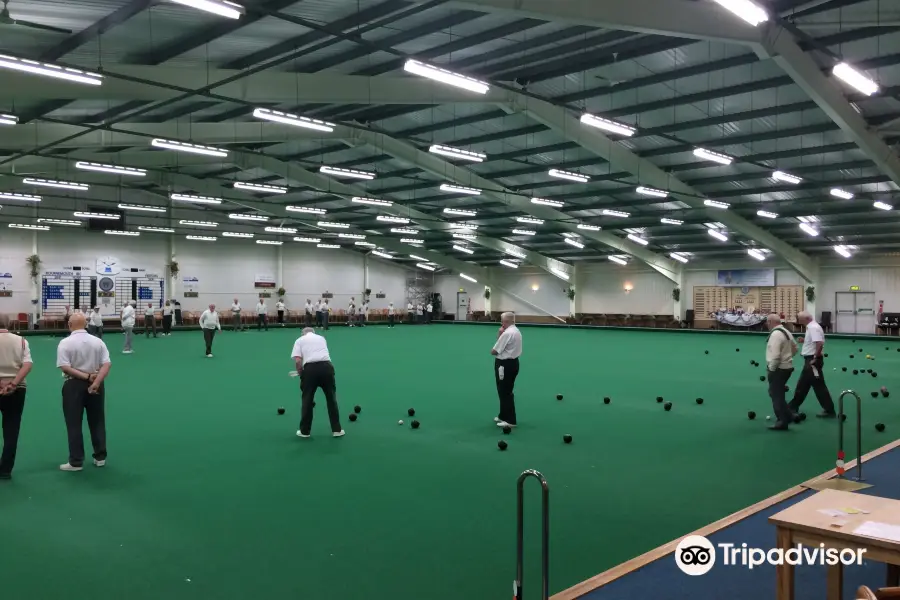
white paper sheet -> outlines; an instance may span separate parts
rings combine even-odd
[[[870,521],[866,521],[854,530],[855,534],[896,542],[900,542],[900,525],[889,524],[885,523]]]

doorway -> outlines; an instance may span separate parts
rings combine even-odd
[[[456,320],[461,321],[467,320],[469,308],[469,296],[467,292],[458,292],[457,297]]]
[[[874,334],[876,325],[875,298],[875,292],[836,292],[835,303],[836,314],[835,333],[847,333]]]

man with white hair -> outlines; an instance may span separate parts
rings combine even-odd
[[[133,353],[133,330],[135,323],[135,312],[136,300],[131,300],[122,308],[121,319],[121,323],[125,336],[123,354],[129,354]]]
[[[783,431],[787,431],[794,415],[787,405],[785,394],[785,387],[793,372],[793,357],[797,350],[797,346],[791,333],[784,328],[780,316],[773,313],[768,316],[767,325],[771,333],[768,338],[766,349],[766,363],[769,388],[769,392],[777,422],[768,429]]]
[[[233,304],[231,308],[232,316],[232,323],[233,331],[241,331],[245,330],[243,325],[241,312],[242,308],[238,298],[233,298]]]
[[[793,413],[798,413],[811,387],[812,387],[823,410],[816,416],[820,418],[836,418],[836,413],[833,400],[824,379],[824,365],[823,350],[825,342],[825,336],[822,328],[807,311],[803,311],[798,314],[798,323],[806,327],[805,338],[799,338],[803,344],[801,352],[804,361],[804,365],[799,378],[792,401],[788,405]]]
[[[301,408],[301,418],[297,437],[309,438],[311,434],[314,398],[318,388],[322,388],[325,395],[328,413],[333,437],[342,437],[345,433],[340,424],[339,407],[336,398],[335,372],[330,356],[325,338],[317,334],[313,328],[305,326],[300,337],[295,341],[291,356],[301,380],[302,403]]]
[[[498,427],[515,427],[517,423],[515,404],[514,387],[519,371],[519,358],[522,352],[522,336],[515,324],[515,314],[511,312],[504,312],[501,316],[502,327],[499,332],[497,341],[490,352],[495,358],[494,371],[500,407],[499,415],[494,419]]]
[[[205,354],[207,358],[213,358],[212,347],[216,331],[221,331],[221,326],[215,304],[209,304],[207,310],[202,313],[199,320],[199,324],[203,331],[205,346]]]
[[[30,347],[27,340],[9,331],[9,316],[0,313],[0,421],[2,425],[2,452],[0,452],[0,480],[10,480],[15,462],[20,428],[26,398],[26,378],[32,367]]]

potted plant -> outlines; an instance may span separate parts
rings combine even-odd
[[[489,288],[485,288],[484,293],[484,297],[486,300],[490,299],[491,295],[491,291]]]
[[[812,286],[808,286],[805,291],[805,296],[806,294],[807,301],[811,302],[815,301],[816,296],[815,295],[815,288]]]
[[[678,301],[680,300],[680,288],[675,287],[672,292],[672,296],[673,300],[677,302]]]
[[[31,278],[36,280],[39,275],[42,264],[41,258],[36,254],[27,257],[26,262],[29,266]]]
[[[370,288],[366,288],[364,292],[364,296],[367,297],[368,297],[371,295],[372,291]]]
[[[286,291],[284,287],[279,287],[277,291],[277,295],[281,297],[283,297],[286,295]]]
[[[566,294],[567,298],[571,301],[574,300],[575,296],[575,290],[574,288],[570,288],[566,290]]]
[[[168,268],[170,273],[173,277],[177,277],[177,276],[179,272],[179,265],[177,261],[173,261],[169,263]]]

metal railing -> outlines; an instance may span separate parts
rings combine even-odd
[[[856,416],[857,420],[856,424],[857,460],[856,473],[852,480],[859,481],[864,481],[862,471],[863,462],[862,443],[862,403],[859,395],[854,390],[846,390],[841,393],[839,398],[837,415],[839,427],[839,456],[844,456],[844,424],[845,420],[844,409],[844,397],[851,394],[856,400]]]
[[[549,513],[549,487],[547,481],[541,473],[532,469],[523,472],[519,477],[517,483],[517,566],[516,579],[514,583],[514,600],[522,600],[522,590],[524,563],[524,481],[532,476],[540,482],[542,490],[542,600],[548,600],[550,596],[549,591],[549,530],[550,526]]]

